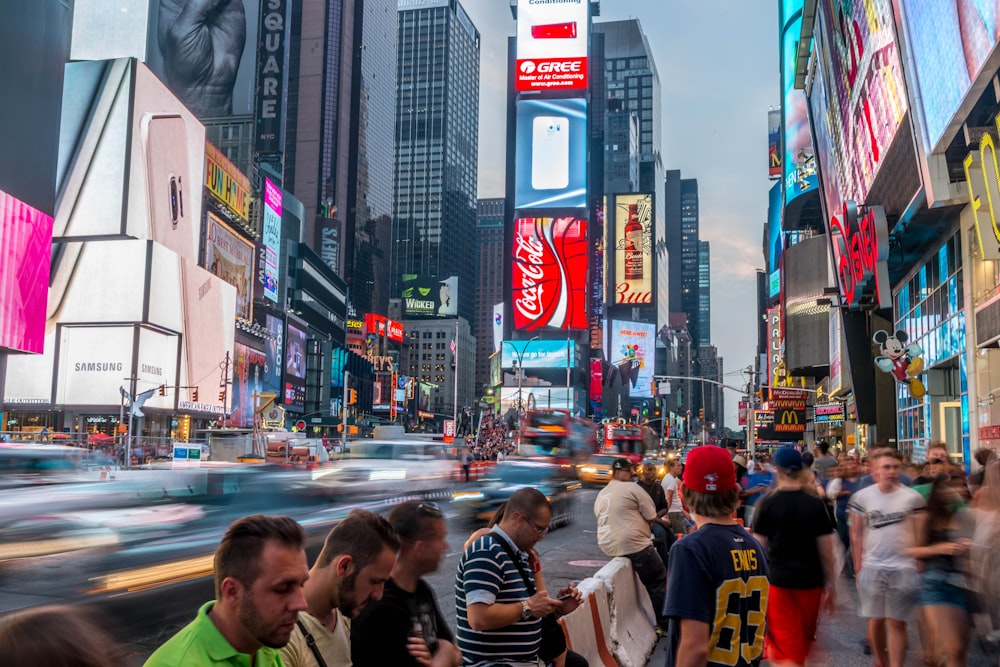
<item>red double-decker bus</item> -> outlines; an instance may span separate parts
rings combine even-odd
[[[597,424],[590,420],[573,416],[566,410],[553,409],[549,410],[529,410],[522,421],[521,434],[521,455],[553,455],[558,457],[578,459],[587,457],[597,451]]]
[[[606,453],[616,453],[624,455],[635,463],[641,463],[645,450],[654,448],[656,440],[655,434],[650,428],[637,424],[609,422],[603,425],[603,442],[602,451]]]

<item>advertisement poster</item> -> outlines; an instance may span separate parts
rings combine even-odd
[[[236,342],[233,382],[229,408],[233,412],[227,424],[237,427],[252,427],[254,419],[255,399],[259,402],[259,395],[264,390],[263,381],[266,363],[265,354],[246,345]]]
[[[781,110],[768,110],[768,175],[770,180],[779,180],[782,175],[781,128]]]
[[[565,329],[583,329],[588,327],[587,310],[587,287],[588,249],[586,221],[575,218],[520,218],[515,221],[512,273],[512,295],[513,327],[519,330],[534,330],[544,328]]]
[[[589,0],[563,0],[557,3],[541,3],[536,0],[517,0],[517,56],[515,89],[519,91],[538,90],[587,90],[587,69],[589,13]]]
[[[239,235],[212,213],[208,212],[206,253],[205,262],[209,271],[235,287],[237,291],[237,319],[252,321],[252,287],[254,263],[254,244]]]
[[[0,190],[0,349],[41,354],[44,346],[46,311],[48,294],[53,218]]]
[[[235,165],[217,148],[210,142],[206,140],[205,151],[205,176],[204,185],[214,197],[245,223],[249,220],[250,194],[251,188],[249,179],[237,169]]]
[[[1000,10],[995,2],[926,2],[922,0],[900,0],[900,6],[920,93],[919,98],[926,127],[925,146],[929,154],[943,149],[952,136],[952,131],[945,136],[961,103],[980,74],[988,57],[995,49],[1000,33]]]
[[[267,314],[266,323],[267,336],[265,340],[265,363],[263,377],[263,392],[274,393],[280,403],[283,396],[282,372],[284,367],[283,361],[284,357],[284,323],[282,319]]]
[[[804,0],[783,0],[781,21],[783,26],[781,38],[781,72],[783,91],[782,109],[783,125],[783,157],[782,164],[786,203],[816,188],[818,183],[810,132],[805,93],[794,86],[796,71],[797,51],[801,30],[801,14]]]
[[[516,361],[524,368],[552,368],[565,369],[570,362],[575,358],[575,342],[571,340],[535,340],[533,341],[504,341],[502,348],[502,368],[507,369],[513,368]]]
[[[769,298],[776,298],[780,292],[780,277],[781,257],[783,252],[784,236],[781,227],[781,213],[782,209],[781,192],[781,183],[776,183],[769,192],[768,217],[768,258]]]
[[[211,3],[212,11],[185,10],[198,4],[174,0],[149,0],[150,18],[146,59],[148,65],[200,119],[254,114],[254,88],[256,83],[258,26],[261,0],[221,0]],[[209,72],[200,76],[193,76],[191,72]],[[213,48],[199,48],[208,42]],[[107,34],[102,32],[99,39],[107,39]]]
[[[610,365],[617,367],[624,382],[631,385],[630,396],[640,398],[650,398],[655,365],[655,346],[656,328],[655,324],[625,321],[612,321],[611,326],[611,347],[609,357]]]
[[[653,284],[652,196],[647,194],[616,195],[615,202],[615,304],[651,304]]]
[[[597,358],[591,358],[590,365],[589,395],[591,408],[591,413],[596,417],[600,417],[603,411],[603,363],[601,359]]]
[[[864,203],[908,107],[907,96],[895,32],[891,0],[849,3],[847,15],[843,13],[841,3],[833,0],[819,0],[817,4],[817,53],[824,71],[825,115],[833,152],[831,164],[839,168],[839,187],[842,198]]]
[[[262,279],[265,297],[276,304],[278,300],[278,280],[280,264],[280,242],[282,207],[282,191],[265,177],[262,242],[264,251],[264,267]]]
[[[457,276],[442,278],[426,275],[402,274],[402,297],[404,318],[413,318],[456,317],[458,305],[458,280]]]
[[[500,351],[503,339],[503,335],[504,331],[503,322],[505,303],[494,304],[493,311],[493,340],[494,352]]]
[[[304,409],[305,395],[306,361],[306,333],[289,322],[287,326],[284,367],[285,372],[284,397],[284,404],[290,408]]]
[[[515,209],[580,208],[586,207],[587,185],[587,102],[582,99],[553,99],[549,100],[521,100],[516,103],[516,156]]]
[[[402,323],[390,319],[378,314],[372,314],[370,313],[365,315],[364,319],[366,335],[371,336],[385,338],[395,342],[402,343],[404,330]]]
[[[64,327],[60,330],[58,378],[56,397],[56,403],[64,405],[118,405],[121,401],[120,389],[132,371],[132,362],[134,327],[129,325],[116,327]],[[153,386],[141,386],[136,391],[145,391]]]

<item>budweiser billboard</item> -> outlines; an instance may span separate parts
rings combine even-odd
[[[578,218],[516,218],[514,228],[512,274],[512,295],[513,327],[518,330],[553,329],[584,329],[588,327],[587,304],[588,241],[586,221]]]
[[[628,194],[615,196],[615,248],[614,252],[615,272],[615,304],[652,304],[653,283],[652,194]]]

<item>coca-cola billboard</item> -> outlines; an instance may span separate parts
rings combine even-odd
[[[588,327],[587,303],[588,244],[586,220],[566,216],[566,218],[520,218],[515,221],[514,230],[512,272],[512,295],[513,327],[518,330],[555,329],[584,329]]]

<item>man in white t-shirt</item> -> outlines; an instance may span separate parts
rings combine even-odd
[[[679,490],[682,464],[679,459],[672,459],[668,465],[668,471],[661,483],[666,495],[668,507],[667,517],[675,534],[679,537],[685,533],[685,513],[681,500]]]
[[[920,583],[915,559],[907,553],[917,542],[914,514],[925,510],[925,502],[918,492],[900,484],[901,458],[897,450],[887,448],[876,450],[872,458],[872,473],[876,483],[855,493],[849,501],[848,510],[851,516],[851,545],[856,574],[861,616],[868,619],[868,634],[875,662],[890,667],[903,667],[907,646],[907,623],[916,608],[920,592]]]
[[[602,551],[610,557],[627,557],[631,562],[636,573],[646,588],[658,619],[660,631],[665,633],[668,623],[662,615],[666,592],[666,571],[663,561],[653,545],[650,527],[657,517],[657,511],[650,495],[637,484],[632,482],[633,471],[631,462],[623,457],[616,458],[612,466],[613,477],[596,498],[594,509],[597,520],[597,542]]]

